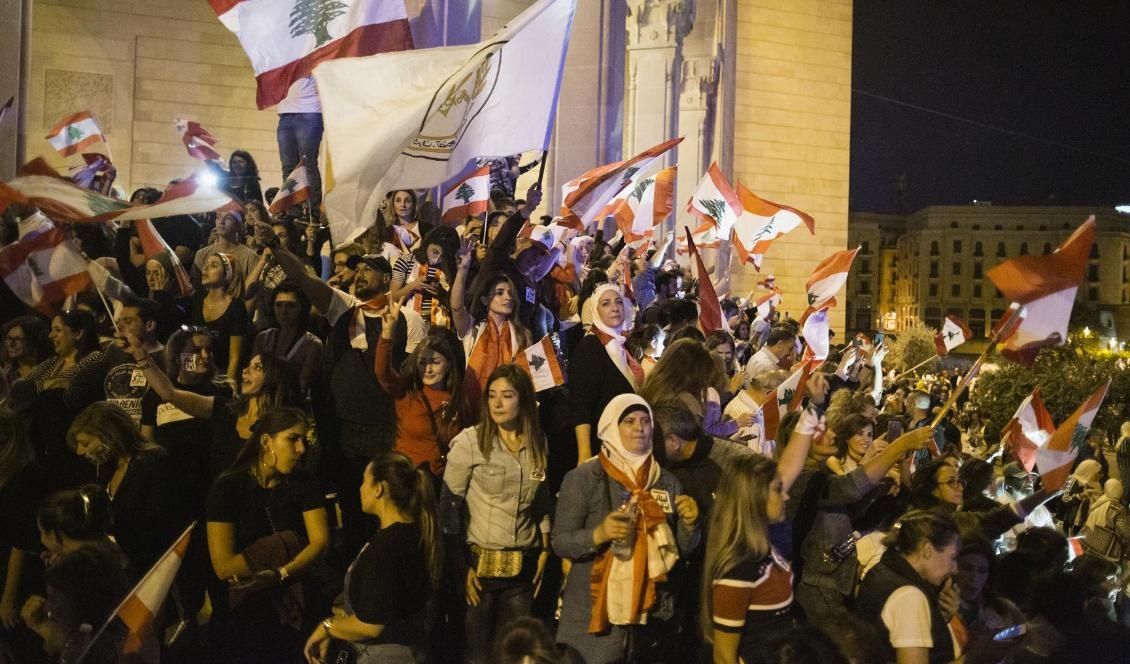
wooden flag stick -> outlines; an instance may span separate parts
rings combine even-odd
[[[939,358],[940,356],[935,354],[935,355],[930,357],[907,370],[901,373],[894,378],[892,382],[897,381],[910,374],[919,368],[934,360]]]

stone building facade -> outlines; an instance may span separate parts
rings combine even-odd
[[[1090,259],[1076,298],[1076,319],[1095,333],[1103,345],[1120,345],[1130,330],[1130,220],[1108,208],[1050,207],[930,206],[909,215],[852,214],[849,225],[849,243],[863,247],[848,281],[848,328],[900,330],[917,320],[937,329],[945,315],[956,315],[966,321],[976,337],[985,337],[1009,306],[985,274],[989,269],[1004,260],[1021,255],[1039,255],[1051,252],[1090,215],[1096,216],[1097,232]]]

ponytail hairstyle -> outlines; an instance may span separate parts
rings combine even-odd
[[[95,541],[107,537],[112,527],[111,501],[107,493],[101,486],[94,484],[85,484],[76,489],[65,490],[49,494],[37,512],[37,521],[41,531],[79,541]]]
[[[437,514],[437,502],[431,477],[423,466],[417,468],[408,457],[401,452],[392,451],[376,454],[369,466],[370,474],[374,483],[385,483],[391,501],[399,511],[416,523],[421,533],[420,545],[423,553],[432,590],[438,588],[442,570],[442,549]]]
[[[746,559],[760,560],[771,552],[767,504],[770,487],[777,473],[777,462],[759,455],[734,456],[725,467],[719,482],[710,514],[705,556],[705,573],[702,577],[700,622],[705,641],[712,642],[713,582]]]
[[[490,416],[489,391],[495,382],[502,379],[507,380],[519,394],[519,408],[517,433],[524,439],[529,448],[533,467],[544,472],[547,467],[548,450],[545,435],[540,423],[536,395],[531,379],[527,373],[513,363],[500,365],[488,377],[482,400],[482,419],[478,429],[479,448],[485,459],[489,462],[494,440],[498,433],[498,426]]]
[[[938,551],[955,542],[960,542],[959,530],[952,514],[936,510],[914,510],[903,515],[881,542],[889,549],[893,549],[903,556],[910,555],[919,549],[927,541]]]

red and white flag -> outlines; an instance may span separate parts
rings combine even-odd
[[[689,251],[695,262],[698,287],[699,323],[703,333],[708,335],[723,328],[724,322],[719,301],[716,295],[715,290],[700,254],[697,249],[689,228],[684,227],[688,243]]]
[[[174,124],[190,156],[201,161],[219,160],[222,156],[212,148],[218,142],[211,134],[198,123],[180,118],[176,118]]]
[[[808,316],[803,325],[802,335],[813,358],[819,361],[827,359],[830,349],[828,313],[828,308],[822,308]]]
[[[170,185],[156,204],[136,205],[82,188],[50,168],[42,158],[37,158],[23,167],[19,176],[7,183],[0,183],[0,211],[12,202],[36,207],[55,220],[69,222],[90,222],[117,220],[122,221],[176,216],[209,212],[231,203],[230,197],[211,188],[201,187],[194,177],[187,178],[175,185]]]
[[[164,255],[172,266],[181,296],[186,297],[190,296],[194,290],[187,272],[184,268],[176,254],[169,246],[149,219],[136,220],[134,226],[141,244],[143,254],[147,260],[152,259],[159,255]]]
[[[941,329],[935,336],[935,342],[938,356],[943,356],[972,338],[972,332],[960,318],[950,315],[944,321]]]
[[[835,295],[844,286],[853,261],[859,250],[858,248],[836,252],[819,263],[806,282],[806,289],[808,308],[802,317],[802,321],[812,313],[822,308],[836,306]]]
[[[737,192],[743,212],[738,218],[733,228],[732,243],[740,261],[752,263],[756,269],[760,270],[764,255],[775,239],[793,230],[802,223],[814,234],[814,219],[806,213],[794,208],[762,199],[746,189],[742,184],[737,182]]]
[[[106,142],[106,138],[90,111],[82,111],[69,116],[63,119],[46,135],[46,139],[60,155],[67,157],[85,152],[97,144]]]
[[[653,228],[667,218],[673,207],[673,195],[677,166],[671,166],[660,171],[654,175],[640,178],[642,172],[637,174],[629,185],[622,191],[598,214],[598,218],[613,217],[626,242],[634,243],[650,235]]]
[[[587,227],[600,219],[600,214],[608,203],[631,186],[636,175],[645,172],[658,158],[683,141],[683,136],[662,142],[626,160],[615,162],[597,167],[568,182],[562,186],[563,202],[560,214],[566,218],[571,216],[579,220],[582,227]]]
[[[514,363],[528,373],[532,380],[535,390],[539,392],[565,384],[565,375],[559,362],[551,339],[547,334],[541,340],[515,356]]]
[[[178,538],[130,592],[91,641],[92,644],[115,618],[120,618],[129,631],[121,648],[122,660],[150,664],[160,663],[160,641],[154,629],[155,618],[165,601],[187,551],[190,537],[195,526],[193,522]]]
[[[278,192],[269,209],[269,213],[273,215],[279,215],[293,207],[307,201],[309,197],[309,187],[307,171],[303,157],[296,166],[284,180],[283,185]]]
[[[487,212],[489,208],[490,167],[488,163],[464,178],[453,184],[444,195],[442,203],[443,214],[441,219],[442,223],[462,223],[470,216],[475,216]]]
[[[310,74],[317,65],[328,60],[413,49],[413,43],[404,0],[298,0],[294,2],[280,2],[276,0],[208,0],[222,23],[237,36],[251,63],[257,79],[257,105],[260,110],[273,106],[285,97],[292,83]]]
[[[1014,454],[1027,471],[1031,472],[1035,466],[1037,451],[1046,444],[1055,431],[1055,425],[1040,396],[1037,388],[1023,400],[1012,418],[1002,430],[1002,436]]]
[[[776,440],[779,428],[779,423],[783,414],[799,409],[806,391],[806,384],[814,362],[805,361],[773,391],[768,392],[768,397],[762,406],[766,438],[770,440]]]
[[[768,318],[773,310],[779,305],[782,299],[782,292],[775,284],[771,286],[767,286],[767,292],[755,296],[751,294],[751,304],[756,307],[755,319],[764,320]]]
[[[732,228],[744,211],[738,195],[728,182],[715,161],[707,170],[688,203],[687,211],[703,219],[710,219],[718,228],[719,237],[728,237]]]
[[[716,226],[712,220],[705,220],[701,224],[691,231],[691,237],[698,250],[713,249],[719,248],[720,242]],[[680,255],[688,255],[690,252],[689,244],[685,235],[676,237],[676,252]]]
[[[14,294],[30,307],[46,315],[54,314],[54,305],[64,300],[68,296],[86,290],[92,283],[86,260],[71,240],[42,213],[37,212],[19,223],[19,240],[0,249],[0,275]]]
[[[1092,424],[1108,392],[1111,381],[1109,379],[1101,385],[1056,429],[1047,442],[1036,454],[1036,466],[1040,473],[1044,489],[1053,493],[1061,488],[1069,475],[1080,448],[1086,444],[1086,439]]]
[[[1095,221],[1092,215],[1052,254],[1040,256],[1020,256],[1001,263],[987,271],[988,276],[1005,297],[1020,306],[1019,313],[1022,318],[1014,333],[1002,341],[1000,352],[1002,356],[1026,366],[1030,366],[1040,348],[1051,345],[1061,345],[1066,341],[1068,323],[1078,287],[1083,278],[1094,239]]]

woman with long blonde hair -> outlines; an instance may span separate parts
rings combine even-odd
[[[795,626],[791,565],[773,548],[769,538],[769,525],[784,521],[787,490],[774,461],[757,455],[733,457],[721,478],[710,515],[703,584],[701,624],[705,640],[712,643],[714,662],[756,661],[758,655],[771,640]]]

